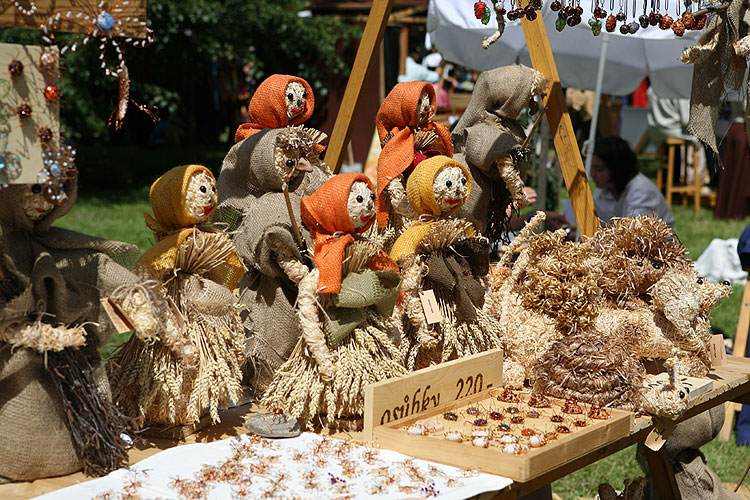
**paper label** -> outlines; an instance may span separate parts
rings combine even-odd
[[[102,306],[112,323],[118,333],[124,333],[132,331],[135,329],[132,322],[117,304],[107,297],[99,299]]]
[[[716,334],[712,336],[711,341],[709,347],[709,351],[711,363],[712,367],[724,366],[727,362],[726,357],[726,352],[725,348],[722,334]]]
[[[442,319],[442,315],[433,290],[426,290],[419,293],[426,321],[429,324],[439,323]]]
[[[644,441],[644,445],[653,451],[657,451],[662,448],[666,441],[666,440],[658,430],[653,428]]]

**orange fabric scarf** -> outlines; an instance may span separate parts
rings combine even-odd
[[[435,92],[433,86],[426,82],[413,81],[400,83],[396,85],[384,100],[378,112],[376,122],[381,142],[388,132],[392,132],[393,136],[385,145],[378,160],[377,173],[377,193],[376,206],[379,226],[384,228],[388,217],[384,190],[391,181],[406,170],[414,162],[414,132],[418,124],[417,108],[422,91],[428,91],[433,113],[435,108]],[[445,156],[453,157],[453,147],[449,130],[442,124],[431,120],[420,129],[427,131],[432,130],[438,134],[438,141],[431,146]]]
[[[260,131],[267,128],[279,128],[287,126],[300,124],[307,120],[313,113],[315,103],[312,89],[308,83],[303,79],[295,76],[276,74],[270,76],[259,85],[249,103],[248,110],[251,118],[250,122],[239,126],[235,135],[235,143],[239,142]],[[290,120],[287,115],[286,88],[290,82],[299,82],[304,88],[307,94],[305,111]]]
[[[345,248],[355,240],[353,234],[366,231],[373,222],[374,218],[364,227],[355,231],[350,219],[347,206],[349,193],[353,183],[359,181],[365,182],[374,193],[371,182],[364,174],[354,173],[347,173],[334,176],[326,182],[312,195],[301,200],[301,217],[315,239],[314,262],[320,272],[318,293],[339,293],[341,286],[341,267]],[[382,251],[368,263],[369,269],[382,270],[390,269],[398,271],[398,266]]]

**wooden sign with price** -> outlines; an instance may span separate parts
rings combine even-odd
[[[406,376],[369,385],[365,390],[364,427],[364,440],[373,440],[373,428],[407,418],[417,413],[477,397],[485,397],[482,393],[488,389],[502,386],[502,369],[503,355],[501,349],[495,349],[479,354],[416,371]]]

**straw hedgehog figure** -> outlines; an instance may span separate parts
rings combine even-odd
[[[134,334],[114,358],[111,378],[116,402],[139,424],[183,425],[196,423],[207,409],[213,422],[219,422],[218,407],[238,402],[242,396],[242,366],[245,362],[244,339],[239,312],[241,306],[232,291],[245,271],[227,234],[208,225],[216,206],[217,197],[214,177],[208,169],[198,164],[173,168],[155,181],[151,188],[150,195],[154,218],[146,213],[146,222],[155,234],[158,242],[138,261],[137,268],[160,283],[162,294],[172,300],[185,324],[175,332],[159,336]],[[139,311],[138,298],[125,293],[119,300],[126,312],[136,316]]]
[[[377,168],[377,200],[378,224],[383,228],[389,220],[393,239],[402,232],[407,221],[417,219],[419,215],[411,208],[405,191],[407,180],[415,165],[425,158],[438,154],[453,156],[453,146],[449,132],[443,124],[431,120],[436,108],[435,104],[436,100],[434,89],[430,83],[416,81],[398,83],[384,100],[378,112],[376,121],[382,149]]]
[[[398,344],[401,338],[400,317],[391,317],[399,293],[400,279],[397,266],[376,244],[359,236],[371,226],[375,219],[375,195],[368,178],[361,174],[350,173],[335,176],[309,197],[301,200],[302,219],[315,237],[315,267],[300,281],[297,308],[302,335],[288,361],[278,369],[261,402],[266,408],[281,408],[312,427],[315,415],[325,413],[324,424],[334,427],[339,426],[338,417],[361,417],[364,409],[364,390],[366,385],[388,378],[406,374]]]
[[[488,311],[491,304],[485,300],[489,277],[488,240],[477,235],[469,221],[448,218],[465,202],[471,191],[471,179],[465,166],[445,156],[436,156],[425,160],[416,166],[407,183],[407,194],[410,204],[421,217],[395,241],[390,256],[401,266],[403,279],[405,336],[407,343],[407,366],[410,370],[477,353],[500,346],[498,335],[499,327]],[[434,291],[441,313],[439,323],[427,324],[419,294],[430,289]]]

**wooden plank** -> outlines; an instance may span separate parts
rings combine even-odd
[[[30,16],[25,16],[9,1],[3,2],[0,6],[0,26],[9,26],[34,29],[40,29],[50,17],[59,12],[66,16],[69,11],[72,17],[82,13],[94,18],[100,13],[97,0],[35,0],[34,3],[38,6],[36,12]],[[121,29],[125,35],[137,38],[146,38],[146,27],[139,23],[135,22],[136,18],[142,21],[146,21],[146,0],[131,0],[127,2],[119,2],[117,8],[123,11],[110,13],[123,24]],[[59,27],[59,31],[87,33],[89,28],[78,23],[62,22]],[[26,8],[30,7],[30,1],[21,0],[20,4]],[[92,22],[91,29],[95,28]]]
[[[522,18],[522,26],[533,67],[550,80],[551,84],[549,92],[545,98],[546,114],[553,136],[553,140],[577,222],[579,234],[585,236],[592,236],[599,228],[599,220],[597,216],[590,188],[568,110],[565,101],[559,76],[541,14],[533,22]],[[524,0],[518,4],[524,6],[528,5],[528,0]]]
[[[654,451],[644,446],[643,449],[651,474],[652,480],[660,499],[669,500],[681,500],[681,496],[674,477],[674,472],[670,461],[666,452],[666,448],[662,447],[659,451]]]
[[[412,415],[445,406],[467,397],[481,393],[485,390],[502,386],[502,369],[503,355],[501,349],[493,349],[486,352],[419,370],[405,376],[369,385],[365,390],[364,425],[363,435],[365,440],[372,440],[374,427],[406,419]]]
[[[393,4],[395,0],[374,0],[368,18],[336,120],[325,156],[325,161],[337,174],[340,170],[346,145],[349,141],[354,124],[354,120],[364,91],[364,83],[376,57],[376,51],[382,40],[384,32]]]

